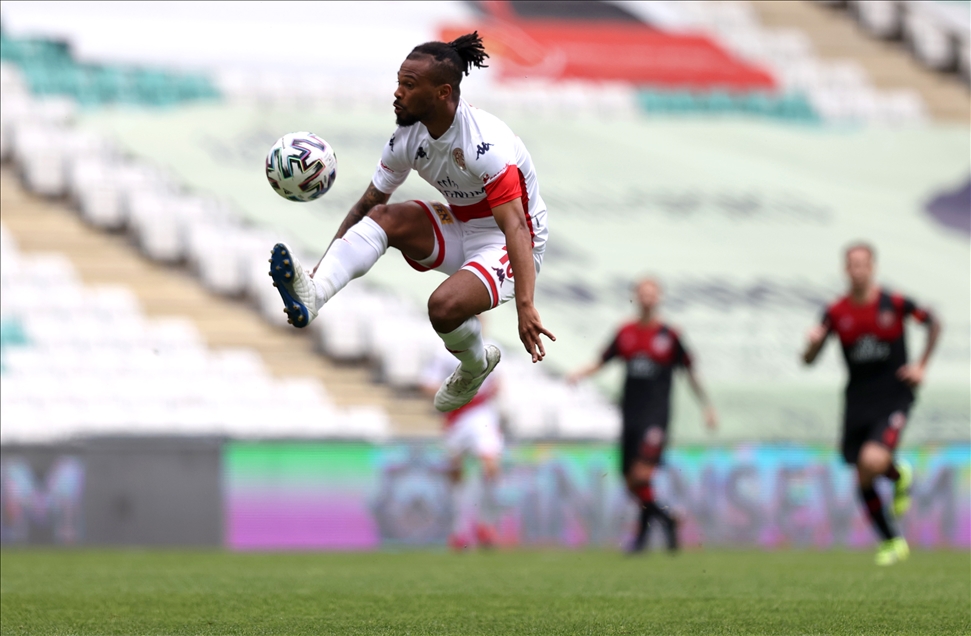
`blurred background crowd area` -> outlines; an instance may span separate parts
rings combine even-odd
[[[263,253],[282,235],[316,259],[363,186],[392,124],[388,113],[397,65],[414,44],[478,29],[485,37],[492,67],[472,73],[462,84],[466,99],[507,119],[535,153],[556,237],[538,291],[547,319],[562,336],[543,373],[509,355],[504,406],[513,436],[611,438],[617,430],[616,371],[597,386],[570,390],[557,377],[598,353],[629,308],[629,283],[641,273],[658,273],[666,285],[668,312],[686,332],[727,418],[721,439],[829,439],[836,429],[839,370],[834,350],[821,371],[805,374],[794,362],[802,331],[839,287],[839,247],[856,237],[875,240],[892,282],[954,320],[929,383],[928,423],[915,435],[967,438],[968,71],[969,2],[513,2],[243,4],[228,16],[220,5],[203,3],[5,3],[2,18],[2,144],[4,171],[4,383],[25,388],[6,392],[4,438],[56,438],[84,430],[201,431],[244,435],[430,434],[438,424],[412,390],[437,343],[420,310],[436,276],[416,277],[391,258],[336,300],[305,340],[283,331],[276,293],[267,283]],[[260,176],[264,148],[289,129],[311,129],[333,143],[342,162],[337,187],[321,202],[301,206],[277,201]],[[281,389],[324,414],[309,423],[268,424],[268,412]],[[706,442],[697,414],[680,391],[676,438]],[[516,352],[514,315],[499,310],[489,326],[496,340]],[[436,193],[413,179],[399,196],[432,198]],[[20,195],[13,175],[46,201]],[[128,261],[98,256],[108,243]],[[57,375],[64,390],[51,397],[45,389]],[[233,388],[211,391],[203,376]],[[128,355],[171,350],[171,358]],[[33,314],[40,302],[59,309]],[[125,380],[100,383],[101,373]]]
[[[819,366],[808,372],[797,363],[804,332],[842,289],[841,248],[856,239],[875,243],[881,280],[938,311],[947,328],[904,441],[913,450],[969,442],[971,159],[969,76],[969,1],[609,2],[608,1],[239,3],[207,3],[5,2],[0,9],[0,149],[2,153],[0,351],[3,444],[9,449],[95,438],[171,436],[241,440],[403,440],[437,435],[442,424],[416,388],[426,362],[440,345],[422,311],[440,276],[416,274],[389,253],[368,276],[343,291],[305,334],[289,328],[265,269],[270,246],[284,238],[310,263],[321,256],[340,221],[367,185],[383,145],[394,129],[391,105],[397,67],[414,45],[477,30],[484,35],[491,65],[463,79],[463,97],[505,119],[531,150],[550,212],[551,240],[536,296],[545,324],[559,337],[546,362],[533,366],[520,352],[513,308],[490,311],[486,330],[503,348],[501,407],[509,440],[605,442],[618,435],[619,367],[588,385],[568,387],[562,376],[597,355],[632,310],[630,284],[644,273],[661,277],[667,318],[683,331],[724,420],[720,432],[709,436],[682,382],[676,387],[672,441],[702,448],[764,442],[830,446],[838,437],[842,363],[832,342]],[[319,202],[297,205],[276,197],[263,178],[263,155],[276,138],[295,130],[311,130],[333,144],[340,162],[336,186]],[[414,177],[392,199],[436,198],[437,193]],[[917,329],[910,339],[912,355],[924,342]]]

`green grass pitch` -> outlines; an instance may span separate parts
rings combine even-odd
[[[0,632],[6,634],[696,634],[971,634],[971,555],[965,552],[915,552],[909,561],[890,568],[874,567],[870,552],[721,551],[689,552],[673,557],[660,553],[634,558],[607,551],[523,551],[459,554],[429,551],[341,554],[237,554],[214,551],[7,550],[0,552]]]

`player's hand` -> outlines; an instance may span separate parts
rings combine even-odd
[[[824,325],[818,324],[808,330],[807,335],[807,339],[810,344],[814,346],[820,345],[825,339],[828,333],[827,329]]]
[[[518,312],[520,337],[527,351],[531,356],[534,363],[542,361],[545,356],[545,350],[540,335],[544,335],[555,342],[557,338],[543,326],[538,312],[533,305],[519,306]]]
[[[719,420],[718,415],[714,407],[709,405],[704,410],[704,420],[707,427],[711,432],[718,428]]]
[[[924,377],[925,371],[924,367],[919,364],[912,364],[910,365],[904,365],[897,370],[896,377],[912,388],[917,388],[922,382]]]

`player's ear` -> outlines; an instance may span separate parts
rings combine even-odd
[[[447,83],[438,86],[438,97],[445,101],[450,101],[453,93],[453,89],[451,85]]]

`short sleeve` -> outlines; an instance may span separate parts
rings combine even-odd
[[[609,345],[604,349],[601,355],[601,362],[605,363],[619,355],[619,333],[613,339]]]
[[[389,195],[402,185],[410,172],[411,166],[407,158],[404,141],[396,138],[400,135],[396,132],[385,146],[371,182],[381,192]]]
[[[926,323],[932,320],[932,315],[927,309],[920,307],[911,299],[907,297],[902,297],[901,309],[903,317],[911,316],[920,323]]]
[[[466,160],[471,173],[482,180],[486,194],[486,200],[491,209],[522,197],[525,190],[523,178],[516,159],[515,146],[515,139],[510,133],[491,140],[484,140],[474,144],[466,153]],[[473,161],[468,161],[471,155]]]
[[[683,340],[679,335],[675,339],[675,349],[674,364],[685,368],[686,369],[691,369],[693,362],[693,356],[685,345]]]
[[[835,321],[834,321],[831,308],[826,308],[823,312],[820,318],[820,325],[826,329],[826,333],[829,334],[834,331]]]

